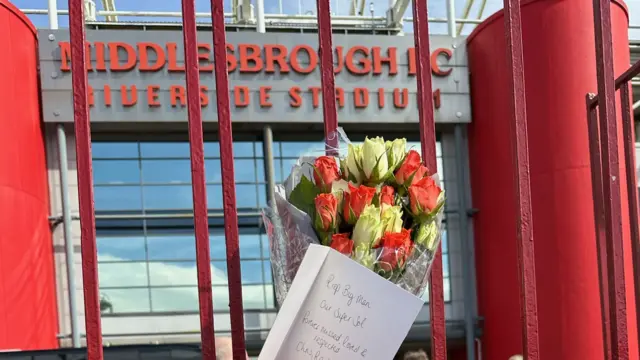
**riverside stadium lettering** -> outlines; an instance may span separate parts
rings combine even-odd
[[[180,59],[182,51],[175,42],[158,43],[152,42],[127,43],[123,42],[86,42],[87,57],[86,66],[88,72],[126,73],[130,72],[179,74],[185,71]],[[292,74],[307,75],[313,73],[319,66],[319,58],[316,48],[303,44],[290,47],[278,44],[267,44],[261,45],[242,43],[238,44],[227,44],[227,59],[228,72],[246,75]],[[395,47],[336,46],[334,50],[334,73],[355,76],[378,76],[385,74],[390,77],[401,76],[414,80],[417,70],[414,47],[401,51]],[[95,106],[95,96],[101,96],[100,104],[107,107],[116,106],[131,107],[142,104],[152,108],[164,106],[186,107],[186,93],[184,84],[156,85],[147,80],[145,84],[104,84],[97,88],[89,87],[89,106]],[[394,106],[397,110],[409,107],[410,97],[408,88],[369,88],[357,87],[346,90],[338,86],[335,95],[338,107],[343,108],[349,103],[358,108]],[[276,104],[272,103],[272,87],[264,83],[278,81],[261,79],[262,83],[255,86],[231,86],[233,105],[238,108],[247,107],[253,103],[262,108],[269,108]],[[320,107],[321,90],[320,86],[290,86],[286,91],[285,100],[291,108],[301,107],[306,100],[315,108]],[[452,49],[438,48],[431,53],[431,72],[434,77],[448,77],[454,69],[445,65],[453,56]],[[198,55],[201,73],[212,73],[214,69],[212,44],[198,43]],[[70,42],[59,42],[60,54],[60,72],[71,72]],[[208,107],[216,99],[209,94],[216,91],[204,85],[200,87],[201,107]],[[440,108],[440,89],[435,89],[433,94],[435,109]],[[169,96],[161,96],[161,92],[167,92]],[[399,67],[400,59],[405,66]]]

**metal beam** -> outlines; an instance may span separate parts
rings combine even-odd
[[[401,27],[402,25],[403,17],[410,3],[410,0],[396,0],[393,4],[387,11],[387,18],[388,20],[387,25],[390,27]]]

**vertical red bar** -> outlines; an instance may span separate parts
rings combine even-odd
[[[620,175],[618,151],[619,146],[615,102],[615,88],[610,9],[612,0],[593,0],[595,33],[599,115],[603,178],[603,192],[605,220],[605,226],[607,237],[607,252],[609,284],[610,288],[609,297],[612,355],[613,359],[620,360],[629,359],[626,300],[623,248],[621,199],[620,188]]]
[[[84,4],[82,0],[68,0],[72,78],[73,100],[76,148],[79,208],[81,232],[81,245],[86,336],[88,360],[102,360],[103,356],[97,263],[97,254],[93,189],[90,123],[88,102],[87,81],[84,17]]]
[[[596,105],[591,106],[594,95],[588,94],[586,97],[586,107],[587,113],[590,161],[592,181],[592,194],[594,205],[594,220],[596,232],[596,245],[598,261],[598,271],[600,286],[601,314],[602,318],[604,353],[604,360],[612,360],[609,309],[609,298],[608,300],[609,287],[607,271],[607,263],[606,234],[604,224],[604,203],[602,189],[603,184],[602,174],[601,155],[600,151],[601,147],[599,136],[598,121],[596,110]]]
[[[428,169],[434,173],[438,172],[436,153],[436,142],[431,70],[428,19],[428,0],[413,0],[413,7],[415,52],[417,69],[417,89],[421,145],[423,160]],[[432,331],[432,360],[447,360],[446,341],[446,329],[443,282],[442,255],[441,245],[439,246],[432,265],[429,290],[430,300],[429,306]]]
[[[330,138],[330,136],[338,127],[335,86],[335,78],[333,62],[332,31],[330,8],[330,0],[317,0],[319,50],[321,79],[324,125],[324,129],[327,142],[327,150],[337,147],[337,137]]]
[[[230,309],[231,330],[233,350],[233,359],[238,360],[245,360],[244,312],[243,307],[239,244],[238,216],[237,212],[235,186],[232,125],[230,111],[230,96],[228,79],[227,56],[225,33],[224,0],[211,0],[212,27],[214,50],[215,75],[218,119],[222,178],[224,217]]]
[[[639,222],[640,212],[638,208],[638,191],[636,173],[634,122],[632,118],[632,111],[630,105],[631,98],[629,91],[629,82],[624,82],[620,88],[621,109],[623,129],[625,160],[625,166],[627,189],[629,212],[631,231],[633,271],[634,271],[634,283],[636,304],[640,304],[640,233]],[[636,312],[636,322],[640,327],[640,308]]]
[[[510,77],[512,122],[511,127],[514,159],[516,163],[517,171],[514,178],[516,185],[518,236],[518,256],[520,272],[521,305],[523,328],[523,339],[525,359],[532,360],[539,360],[539,345],[534,248],[529,162],[525,90],[523,56],[522,35],[520,9],[520,0],[504,0],[505,22],[505,28],[508,52],[506,55],[508,59]]]
[[[194,226],[196,246],[197,276],[202,349],[202,358],[206,360],[216,360],[215,346],[213,308],[209,242],[208,215],[204,161],[203,129],[201,115],[199,69],[195,9],[195,0],[182,0],[182,11],[187,101],[188,119],[188,126],[190,149],[192,186],[194,213]]]

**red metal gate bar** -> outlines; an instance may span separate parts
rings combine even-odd
[[[505,25],[508,53],[507,53],[509,77],[512,97],[511,108],[512,115],[511,134],[513,140],[514,154],[517,170],[515,177],[517,196],[518,250],[518,263],[520,268],[521,312],[523,327],[523,340],[525,359],[532,360],[539,360],[538,318],[537,311],[536,281],[530,181],[525,86],[523,58],[522,32],[520,10],[520,0],[504,0]]]
[[[634,64],[615,80],[616,90],[620,89],[621,85],[629,82],[636,76],[640,73],[640,60]],[[589,103],[591,107],[595,107],[598,101],[598,97],[593,97],[589,99]]]
[[[229,291],[231,329],[233,352],[233,359],[242,360],[246,359],[245,352],[244,315],[242,291],[239,243],[238,217],[237,212],[235,186],[232,125],[230,111],[230,100],[225,32],[224,5],[223,0],[211,0],[212,30],[213,37],[218,124],[222,177],[224,220],[225,231],[228,281]]]
[[[336,148],[338,144],[338,140],[337,135],[330,139],[330,134],[336,131],[338,125],[337,114],[335,86],[335,78],[333,62],[332,31],[330,8],[330,0],[317,0],[319,51],[322,93],[324,124],[324,129],[327,142],[327,150]]]
[[[587,123],[588,129],[590,161],[592,182],[592,194],[594,205],[594,220],[596,232],[596,244],[600,290],[601,310],[604,352],[604,360],[612,360],[609,309],[609,298],[608,300],[609,286],[607,272],[607,262],[606,235],[604,223],[604,203],[602,189],[603,183],[600,150],[601,146],[599,137],[598,122],[596,107],[591,105],[594,95],[588,94],[586,97]]]
[[[640,213],[638,207],[638,191],[636,175],[635,145],[634,126],[632,115],[632,110],[630,104],[631,99],[629,91],[629,82],[624,82],[620,88],[621,111],[623,131],[625,160],[625,167],[630,224],[631,230],[630,232],[632,245],[632,256],[636,305],[640,304],[640,236],[639,219]],[[640,327],[640,311],[636,310],[636,324]],[[631,78],[636,74],[631,74]],[[638,335],[640,341],[640,331]],[[636,65],[640,64],[639,61]]]
[[[182,0],[182,10],[185,68],[188,120],[188,131],[189,135],[194,221],[199,308],[202,350],[202,357],[206,360],[216,360],[215,347],[210,259],[206,191],[206,184],[204,162],[203,130],[199,93],[200,89],[196,23],[195,12],[195,0]]]
[[[82,0],[68,0],[72,79],[73,101],[75,131],[79,210],[81,231],[81,248],[85,313],[85,326],[88,360],[102,360],[103,356],[99,296],[99,287],[97,265],[96,237],[92,170],[91,145],[90,123],[88,101],[88,85],[87,81],[84,14],[84,4]]]
[[[599,115],[603,177],[603,193],[605,216],[605,226],[607,237],[607,253],[609,284],[611,288],[609,292],[610,317],[612,352],[613,359],[625,360],[629,358],[626,305],[626,298],[621,214],[620,173],[619,169],[617,124],[615,102],[615,87],[610,10],[611,0],[593,0],[595,33]]]
[[[432,78],[431,73],[428,19],[428,0],[413,0],[414,36],[417,71],[417,86],[421,147],[424,164],[432,172],[437,172],[436,143],[433,99],[432,94]],[[446,347],[446,332],[443,281],[442,256],[442,249],[439,245],[431,269],[429,294],[430,298],[430,319],[432,331],[431,336],[432,340],[431,357],[435,360],[446,360],[447,356]]]

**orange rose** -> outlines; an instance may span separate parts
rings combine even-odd
[[[337,200],[333,194],[329,193],[330,194],[320,194],[315,198],[315,202],[316,216],[317,220],[316,222],[318,229],[316,230],[325,232],[331,229],[335,226],[335,222],[337,218]]]
[[[428,172],[428,169],[422,165],[420,156],[418,152],[414,150],[410,150],[407,154],[403,162],[398,169],[395,174],[395,179],[398,184],[404,184],[413,176],[410,186],[411,185],[422,179]]]
[[[378,260],[378,264],[383,271],[392,271],[393,269],[402,267],[413,250],[413,244],[411,240],[411,231],[403,228],[399,233],[388,232],[384,234],[381,240],[382,251]]]
[[[336,162],[335,158],[328,156],[321,156],[315,159],[314,166],[314,174],[313,174],[316,186],[320,188],[324,192],[330,192],[331,188],[331,184],[336,180],[340,178],[337,162]]]
[[[383,186],[380,192],[380,205],[383,209],[387,207],[388,206],[393,206],[395,203],[395,191],[393,187],[391,186]]]
[[[411,210],[414,215],[427,214],[431,212],[438,204],[438,199],[442,191],[431,177],[427,176],[422,179],[413,185],[409,186],[408,190],[410,206]]]
[[[354,224],[359,217],[365,206],[370,205],[376,193],[376,189],[362,185],[356,187],[349,183],[349,192],[345,192],[344,195],[343,215],[345,220],[350,224]]]
[[[331,248],[345,255],[350,256],[353,250],[354,244],[353,240],[350,239],[348,233],[341,233],[339,234],[333,234],[331,238]]]

